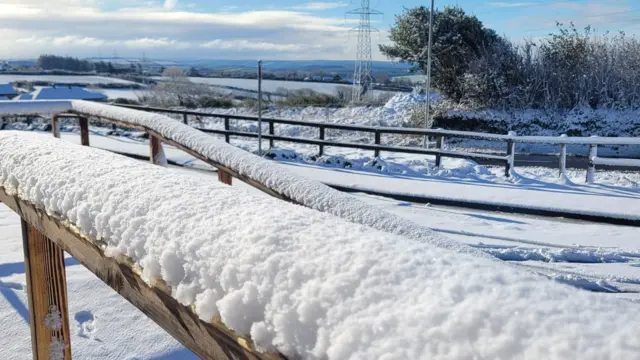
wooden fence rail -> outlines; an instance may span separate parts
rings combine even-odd
[[[372,150],[375,157],[380,157],[382,152],[434,155],[436,167],[442,167],[442,158],[458,158],[490,161],[505,164],[505,176],[509,177],[516,164],[515,158],[516,144],[546,144],[559,146],[559,177],[566,177],[566,167],[567,145],[584,145],[590,147],[589,160],[587,171],[587,182],[592,183],[597,165],[611,165],[620,164],[631,167],[640,167],[640,160],[630,159],[606,159],[595,156],[598,146],[636,145],[640,146],[640,138],[610,137],[568,137],[564,135],[559,137],[543,136],[518,136],[514,131],[504,135],[439,129],[421,129],[365,126],[285,119],[261,118],[269,127],[268,134],[263,134],[262,138],[269,140],[270,147],[274,147],[275,141],[314,145],[318,145],[318,156],[324,155],[327,146],[368,150]],[[189,124],[189,117],[221,119],[224,125],[222,130],[214,129],[196,128],[204,132],[224,135],[226,143],[230,142],[232,136],[244,138],[258,138],[258,133],[233,130],[231,121],[258,121],[257,117],[249,116],[220,114],[132,105],[117,105],[123,107],[157,113],[181,115],[184,123]],[[505,143],[505,154],[500,155],[462,151],[446,150],[445,143],[447,138],[456,138]],[[416,147],[386,145],[382,143],[383,135],[428,136],[435,138],[435,150]],[[363,132],[373,134],[374,139],[373,144],[353,143],[326,139],[326,130],[339,130],[349,132]],[[282,124],[317,128],[319,133],[318,139],[299,137],[280,136],[275,133],[275,124]]]

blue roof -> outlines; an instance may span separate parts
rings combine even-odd
[[[5,83],[7,84],[0,84],[0,96],[12,95],[16,95],[18,94],[11,84]]]
[[[31,98],[28,100],[104,100],[108,98],[105,94],[91,92],[79,87],[43,87],[31,93]],[[29,98],[23,97],[21,95],[19,100],[26,100]]]

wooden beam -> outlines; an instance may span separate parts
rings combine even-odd
[[[218,169],[218,180],[223,183],[228,185],[232,185],[232,181],[233,177],[227,172],[221,169]]]
[[[242,360],[280,360],[285,359],[278,354],[263,354],[254,350],[250,340],[238,336],[218,322],[205,322],[198,318],[191,308],[183,305],[171,297],[171,290],[162,285],[150,286],[142,280],[138,271],[133,269],[130,260],[122,258],[115,259],[105,256],[103,250],[104,246],[86,237],[75,227],[55,217],[19,198],[7,194],[4,188],[0,187],[0,200],[28,223],[50,239],[62,249],[71,255],[92,272],[198,356],[203,359]],[[101,299],[94,299],[98,304]]]
[[[149,135],[150,145],[150,159],[151,163],[157,165],[166,166],[167,164],[166,158],[162,144],[161,138],[157,136],[151,134]]]
[[[51,121],[52,129],[52,133],[55,138],[60,138],[60,124],[59,117],[56,113],[56,115],[53,115]]]
[[[90,146],[89,137],[89,122],[87,117],[79,117],[79,121],[81,137],[81,145],[86,146]]]
[[[33,359],[38,360],[61,359],[70,360],[71,356],[68,305],[65,270],[63,251],[39,231],[22,219],[22,225],[25,271],[28,297]]]

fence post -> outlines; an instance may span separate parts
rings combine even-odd
[[[80,132],[81,138],[81,145],[86,146],[90,146],[89,135],[89,123],[88,118],[84,117],[79,117]]]
[[[597,144],[593,144],[589,146],[589,161],[587,170],[586,181],[587,184],[591,184],[595,181],[595,177],[596,169],[595,159],[597,156],[597,152],[598,148]],[[591,136],[593,138],[598,136]]]
[[[269,124],[269,135],[271,136],[275,136],[274,125],[273,121],[270,121]],[[272,148],[274,147],[274,141],[273,139],[269,139],[269,147]]]
[[[505,175],[507,178],[511,176],[511,173],[515,165],[515,142],[512,138],[507,141],[507,162],[505,170]],[[511,131],[507,134],[511,137],[513,137],[517,136],[516,132]]]
[[[442,150],[444,147],[444,137],[443,135],[439,135],[436,139],[436,147],[438,150]],[[441,168],[442,156],[441,154],[437,154],[436,157],[436,162],[435,164],[437,168]],[[443,129],[439,129],[437,130],[441,130]]]
[[[566,178],[566,164],[567,148],[567,144],[560,144],[559,165],[559,177],[562,178]],[[563,138],[567,138],[567,134],[563,134],[559,137]]]
[[[51,118],[52,132],[54,137],[56,138],[60,138],[60,120],[58,115],[56,114],[57,115],[53,115],[52,120]]]
[[[60,359],[71,360],[70,336],[66,277],[63,250],[24,220],[21,221],[23,241],[24,259],[29,309],[33,359],[38,360]]]
[[[233,179],[232,175],[225,171],[219,168],[218,169],[217,174],[218,172],[218,178],[219,182],[229,185],[232,185],[232,179]]]
[[[168,164],[162,144],[161,139],[151,134],[149,134],[150,144],[150,160],[152,164],[157,165],[163,166],[167,166]]]
[[[224,117],[224,129],[225,131],[229,131],[230,129],[230,121],[228,117]],[[229,134],[225,134],[225,139],[226,143],[230,143],[230,136]]]
[[[375,145],[380,145],[381,143],[381,134],[380,129],[376,129],[375,132],[375,139],[374,141]],[[377,159],[380,155],[380,149],[375,149],[374,151],[374,155]]]
[[[324,126],[320,126],[319,129],[319,140],[324,141],[325,139],[325,128]],[[323,156],[324,154],[324,145],[320,144],[322,145],[319,145],[319,156]]]
[[[186,125],[188,125],[188,114],[184,113],[183,116],[183,123]]]

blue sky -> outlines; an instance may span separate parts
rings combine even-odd
[[[34,57],[42,53],[64,54],[83,57],[92,56],[142,57],[173,59],[353,59],[355,51],[355,36],[347,31],[357,20],[354,16],[345,17],[345,11],[359,7],[360,0],[305,1],[301,0],[0,0],[0,59]],[[436,7],[441,8],[448,5],[459,5],[469,13],[476,14],[487,26],[516,41],[526,38],[538,39],[554,29],[556,21],[567,23],[573,21],[579,26],[592,25],[601,32],[623,30],[629,34],[640,34],[640,0],[565,0],[561,1],[541,0],[495,1],[473,0],[436,0]],[[377,44],[388,42],[387,31],[401,9],[427,4],[429,0],[372,0],[372,6],[385,14],[373,18],[373,25],[381,31],[373,35],[374,59],[381,60],[385,58],[377,51]]]

